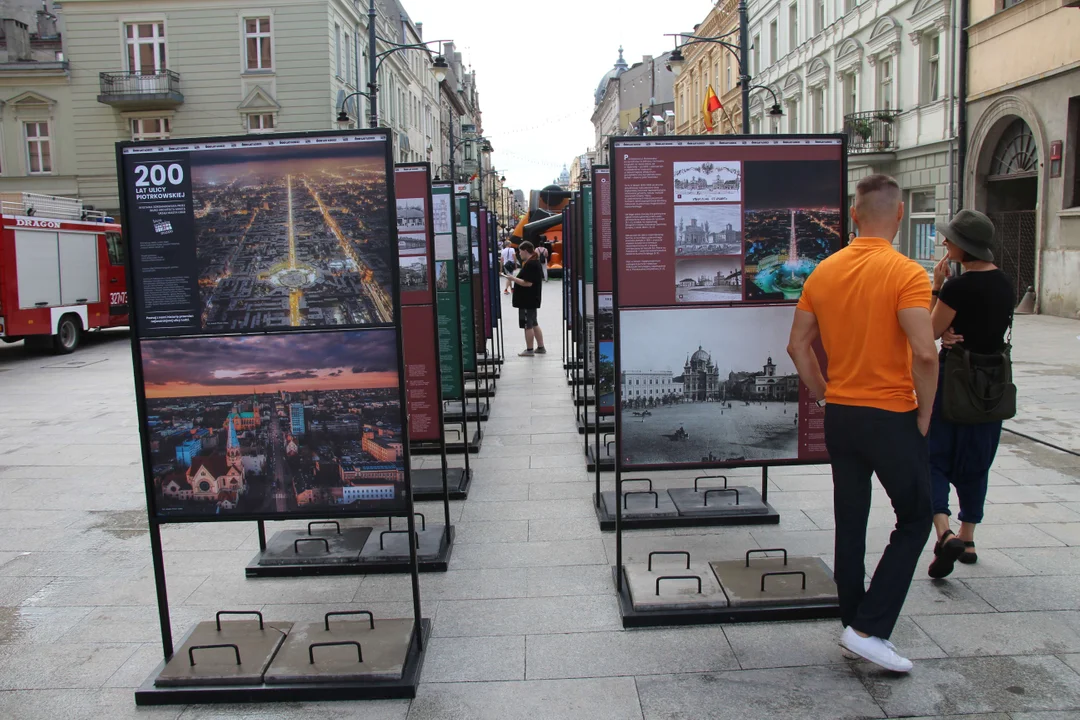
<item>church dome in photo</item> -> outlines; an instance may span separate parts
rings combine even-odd
[[[690,358],[691,362],[711,363],[711,356],[708,352],[703,350],[700,345],[699,348]]]
[[[609,80],[621,76],[629,67],[623,57],[623,47],[620,45],[618,59],[611,70],[606,73],[601,80],[594,95],[595,101],[594,105],[599,105],[604,96]]]

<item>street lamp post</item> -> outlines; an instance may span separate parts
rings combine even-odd
[[[739,0],[738,6],[739,24],[737,29],[716,37],[704,37],[682,33],[671,35],[676,38],[676,47],[669,57],[668,66],[677,77],[681,72],[685,61],[680,48],[694,44],[707,43],[718,44],[724,47],[734,55],[739,67],[742,110],[742,134],[750,134],[749,107],[750,93],[749,56],[748,17],[747,0]],[[724,39],[737,32],[738,34],[738,44],[732,43]],[[677,44],[680,38],[686,39],[681,46]],[[774,109],[780,108],[775,104]]]
[[[339,123],[349,122],[351,119],[345,109],[349,99],[358,96],[366,97],[369,102],[369,127],[373,128],[378,127],[378,115],[377,96],[378,92],[377,73],[383,61],[393,53],[411,49],[421,50],[431,55],[436,52],[426,46],[429,44],[449,42],[445,40],[435,40],[412,44],[406,43],[398,43],[378,37],[376,26],[377,14],[374,0],[369,0],[368,17],[368,50],[367,54],[369,79],[367,92],[357,91],[343,98],[337,119]],[[431,70],[437,82],[441,83],[445,78],[448,66],[442,54],[435,54]],[[380,39],[388,49],[382,52],[377,52],[377,43]]]

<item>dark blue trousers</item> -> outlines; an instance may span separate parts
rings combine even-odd
[[[943,417],[942,400],[943,372],[939,371],[938,389],[928,436],[928,447],[930,462],[933,508],[935,514],[952,515],[949,506],[950,486],[956,488],[960,510],[958,517],[963,522],[978,524],[982,521],[989,474],[999,443],[1002,427],[1002,422],[965,425],[951,423]]]

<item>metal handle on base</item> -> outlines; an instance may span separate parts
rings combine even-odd
[[[680,575],[682,576],[661,576],[656,579],[655,588],[655,595],[659,597],[660,584],[662,580],[697,580],[697,593],[702,595],[702,581],[700,576]]]
[[[374,629],[375,625],[374,620],[373,613],[369,611],[359,610],[354,611],[334,611],[326,613],[324,617],[324,630],[328,632],[330,619],[331,617],[344,616],[363,615],[368,617],[370,624],[370,629]]]
[[[750,568],[750,558],[751,554],[759,553],[760,554],[775,552],[779,552],[783,553],[783,564],[786,566],[788,562],[788,554],[786,549],[782,548],[764,548],[760,549],[751,549],[746,552],[745,561],[746,562],[745,567]]]
[[[761,592],[765,592],[765,582],[767,577],[772,576],[778,576],[797,575],[801,576],[802,582],[802,590],[806,590],[806,573],[803,571],[776,571],[774,572],[767,572],[762,574],[760,588]]]
[[[236,665],[241,665],[241,660],[238,645],[229,643],[230,644],[218,644],[193,646],[189,648],[188,653],[190,666],[195,667],[194,654],[194,650],[201,650],[225,648],[231,648],[235,654]]]
[[[259,611],[218,611],[215,616],[217,632],[221,632],[221,616],[226,615],[240,615],[244,616],[253,615],[258,617],[260,631],[264,629],[264,621],[262,613]]]
[[[654,551],[649,553],[647,569],[651,572],[653,557],[658,555],[677,556],[685,556],[686,560],[686,569],[690,569],[690,553],[687,551]]]
[[[357,650],[359,663],[363,663],[362,651],[360,643],[356,641],[333,641],[331,642],[312,643],[309,647],[309,664],[314,664],[314,649],[318,647],[349,646],[354,646]]]

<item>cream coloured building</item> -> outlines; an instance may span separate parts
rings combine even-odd
[[[1002,265],[1016,280],[1021,293],[1032,287],[1039,312],[1067,317],[1080,318],[1080,5],[1056,0],[970,0],[967,105],[968,145],[964,169],[964,205],[986,212],[996,222]]]
[[[115,152],[116,141],[335,129],[354,125],[337,123],[341,102],[357,90],[366,90],[367,3],[337,0],[67,0],[52,5],[63,26],[62,59],[19,68],[0,65],[0,122],[4,123],[0,146],[0,190],[25,190],[77,196],[100,209],[118,209]],[[426,52],[409,50],[392,54],[379,68],[379,122],[393,131],[396,161],[441,161],[439,97]],[[395,0],[377,0],[379,37],[412,44],[422,39],[422,30]],[[366,128],[368,108],[363,97],[354,97],[346,104],[350,115]],[[46,147],[51,162],[28,165]],[[41,134],[42,141],[27,140],[27,127]]]
[[[675,78],[675,125],[677,135],[708,134],[702,110],[707,91],[710,84],[723,107],[713,113],[714,134],[741,134],[742,117],[738,59],[732,51],[717,43],[699,43],[686,46],[682,49],[685,61],[684,70]],[[715,38],[727,35],[726,41],[738,45],[738,25],[737,0],[721,0],[709,12],[705,19],[695,27],[693,35]]]

